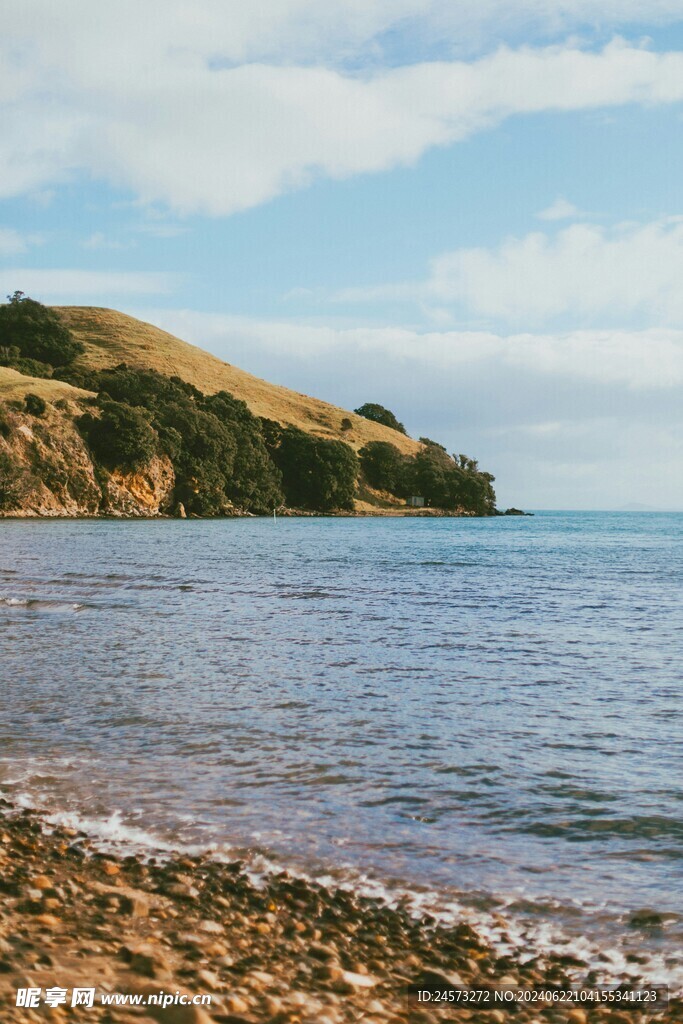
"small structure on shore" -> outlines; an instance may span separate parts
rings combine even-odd
[[[425,498],[422,496],[410,496],[407,500],[407,505],[410,507],[420,508],[425,506]]]

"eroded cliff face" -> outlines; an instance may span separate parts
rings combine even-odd
[[[57,406],[48,403],[43,416],[33,416],[18,408],[16,402],[0,403],[0,516],[64,516],[75,517],[103,515],[133,517],[152,517],[171,512],[175,478],[172,464],[166,456],[155,456],[144,469],[133,472],[107,471],[94,463],[87,446],[75,424],[75,418],[83,411],[76,403],[63,400]]]

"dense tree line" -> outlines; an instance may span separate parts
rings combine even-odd
[[[446,509],[464,509],[480,515],[492,514],[495,510],[495,493],[492,487],[494,476],[480,470],[476,461],[462,455],[450,456],[442,446],[425,438],[420,439],[426,446],[414,456],[403,455],[395,446],[387,442],[370,442],[360,452],[361,467],[366,480],[373,487],[406,498],[413,494],[423,496],[429,505]]]
[[[122,364],[115,368],[102,371],[84,381],[78,373],[60,375],[76,383],[84,383],[97,392],[98,413],[87,414],[77,421],[92,450],[104,466],[131,469],[144,465],[155,453],[163,453],[172,460],[176,477],[175,497],[188,511],[203,515],[220,514],[230,504],[256,513],[268,511],[283,502],[282,479],[266,448],[260,422],[249,410],[245,403],[224,392],[208,396],[176,377],[170,378],[152,370],[137,370]]]
[[[105,466],[132,469],[145,464],[157,452],[170,456],[176,475],[175,495],[188,511],[203,515],[220,514],[228,503],[256,513],[266,512],[285,503],[289,506],[322,511],[352,508],[359,468],[358,457],[344,442],[317,438],[296,429],[255,417],[244,403],[224,391],[208,396],[177,377],[170,378],[151,370],[135,370],[124,364],[95,374],[61,373],[62,378],[97,391],[98,412],[86,414],[77,421],[99,461]]]
[[[333,509],[352,509],[359,470],[359,461],[354,451],[344,442],[319,438],[306,433],[292,426],[284,427],[274,421],[266,419],[262,421],[267,446],[271,457],[281,473],[287,504],[296,507],[326,511]]]

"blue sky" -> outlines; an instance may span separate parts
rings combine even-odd
[[[219,0],[121,0],[112,11],[78,0],[58,6],[43,0],[6,0],[0,76],[0,289],[20,289],[48,303],[109,305],[150,320],[261,376],[349,407],[371,400],[389,404],[415,435],[427,434],[474,456],[496,475],[500,503],[532,507],[603,508],[639,503],[683,509],[683,196],[683,1],[651,0],[646,24],[634,0],[491,0],[455,5],[439,0],[261,0],[248,8]]]

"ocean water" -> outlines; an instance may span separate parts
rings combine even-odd
[[[117,833],[160,843],[211,846],[311,872],[358,879],[483,913],[505,913],[540,933],[554,928],[650,952],[672,968],[683,933],[683,726],[680,695],[683,660],[683,514],[541,513],[530,519],[306,519],[199,521],[0,521],[0,793]],[[626,926],[630,912],[644,906],[668,913],[661,928],[635,933]]]

